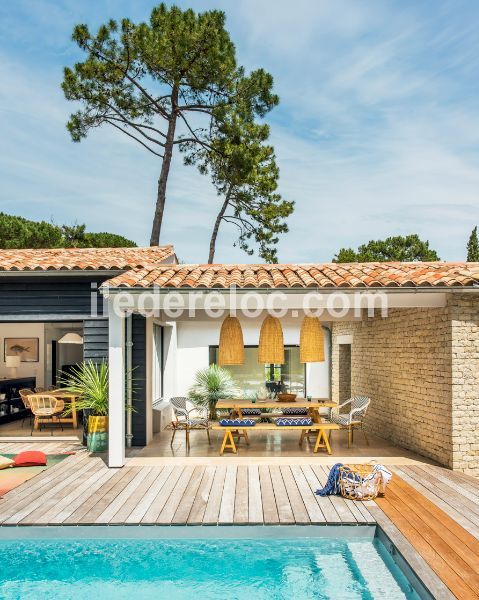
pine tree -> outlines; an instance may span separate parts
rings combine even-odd
[[[472,231],[469,240],[467,244],[467,262],[479,262],[479,242],[477,232],[477,225]]]

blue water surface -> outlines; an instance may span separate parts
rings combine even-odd
[[[72,600],[185,600],[219,599],[223,600],[322,599],[348,600],[380,598],[390,600],[402,598],[414,599],[418,597],[378,540],[304,538],[267,540],[253,539],[143,539],[34,540],[0,541],[0,598],[7,600]]]

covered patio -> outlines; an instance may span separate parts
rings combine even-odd
[[[169,426],[175,418],[168,400],[175,397],[188,397],[197,372],[218,361],[222,325],[226,317],[234,315],[241,325],[245,357],[241,366],[226,366],[245,390],[279,381],[283,392],[296,394],[298,400],[319,399],[338,404],[351,397],[366,396],[372,400],[363,421],[372,446],[368,447],[359,431],[348,451],[346,431],[332,431],[332,456],[370,456],[419,455],[442,465],[474,473],[479,465],[472,437],[478,437],[469,419],[462,421],[463,408],[477,391],[478,376],[470,360],[478,360],[478,309],[475,300],[477,274],[468,271],[463,265],[442,263],[374,264],[364,265],[177,265],[126,273],[107,282],[102,288],[109,310],[110,412],[109,466],[122,466],[129,440],[142,456],[170,457],[187,455],[185,434],[178,434],[172,444]],[[316,456],[309,439],[299,448],[299,432],[283,430],[266,431],[259,428],[250,434],[249,446],[241,439],[238,451],[240,456]],[[261,330],[266,317],[272,314],[281,324],[285,357],[284,363],[258,360]],[[312,312],[322,323],[324,361],[300,361],[302,322]],[[204,431],[191,431],[189,456],[218,456],[223,432],[213,427],[210,446]],[[128,387],[128,365],[134,366],[134,377],[143,383],[130,394]],[[122,399],[130,397],[135,413],[125,419]],[[456,373],[467,373],[460,392],[455,386]],[[144,351],[140,357],[139,340],[144,340]]]

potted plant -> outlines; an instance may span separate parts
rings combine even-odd
[[[216,402],[220,399],[230,398],[235,397],[238,393],[237,387],[230,373],[225,369],[213,363],[207,368],[202,369],[197,372],[195,376],[195,383],[191,388],[189,392],[190,398],[197,404],[208,408],[210,420],[217,420],[216,407]]]
[[[87,435],[87,447],[90,452],[103,452],[107,450],[108,444],[108,404],[109,400],[108,389],[108,381],[109,375],[107,362],[96,364],[89,360],[75,366],[67,376],[61,380],[61,384],[70,392],[77,395],[76,409],[88,416]],[[65,414],[71,413],[71,409],[66,409]]]

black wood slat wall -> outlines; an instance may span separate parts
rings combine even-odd
[[[132,317],[132,365],[133,369],[132,373],[133,383],[133,405],[134,411],[132,415],[132,433],[133,435],[132,446],[142,446],[146,445],[146,399],[147,395],[146,382],[146,320],[142,315],[134,314]]]
[[[108,361],[108,351],[109,347],[108,340],[108,318],[101,318],[97,319],[88,319],[83,322],[83,336],[84,340],[83,351],[85,360],[91,360],[96,363],[99,363],[103,361]]]

